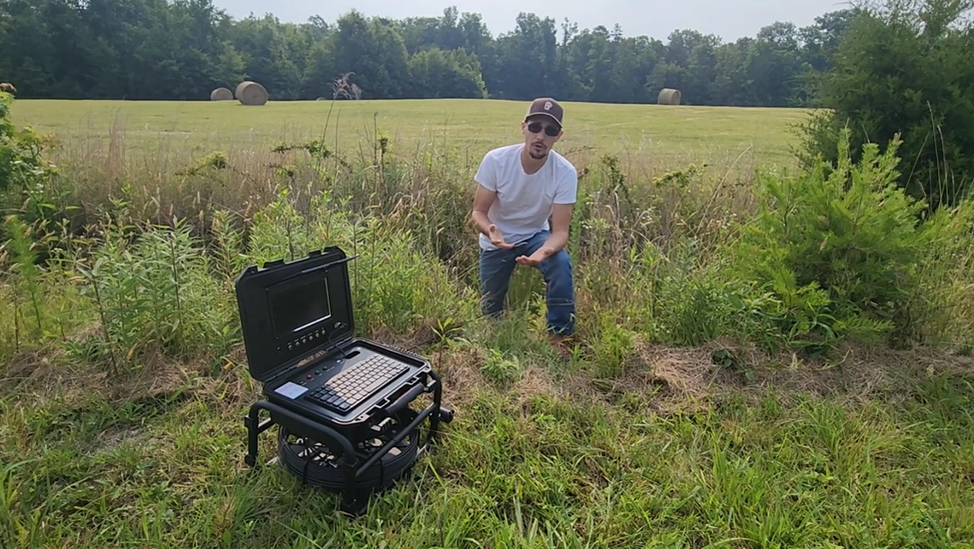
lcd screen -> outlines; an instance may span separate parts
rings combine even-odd
[[[310,280],[293,283],[283,283],[268,289],[268,297],[275,334],[275,338],[287,337],[308,327],[327,319],[331,316],[327,279],[315,277]]]

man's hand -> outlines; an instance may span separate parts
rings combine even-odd
[[[513,244],[505,242],[503,236],[495,224],[489,224],[487,235],[489,238],[491,243],[496,247],[502,249],[509,249],[513,248]]]
[[[518,256],[515,261],[519,264],[528,266],[537,267],[542,262],[550,256],[555,253],[554,248],[543,246],[529,256]]]

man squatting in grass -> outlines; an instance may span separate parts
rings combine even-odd
[[[552,148],[562,138],[563,108],[552,98],[539,98],[532,102],[521,125],[524,142],[491,150],[484,157],[475,178],[478,185],[471,215],[473,224],[479,229],[480,259],[479,263],[483,313],[489,317],[498,317],[503,311],[504,301],[514,269],[518,264],[539,268],[546,284],[547,324],[550,341],[565,355],[564,343],[574,332],[575,310],[572,264],[565,249],[577,190],[577,171],[571,163]]]

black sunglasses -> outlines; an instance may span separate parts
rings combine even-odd
[[[554,137],[558,135],[561,129],[553,126],[544,126],[544,131],[546,135],[550,137]],[[539,122],[533,122],[528,125],[528,130],[532,133],[539,133],[542,129],[542,124]]]

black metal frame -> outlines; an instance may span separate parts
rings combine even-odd
[[[245,463],[252,468],[258,467],[258,436],[274,425],[282,426],[295,435],[307,437],[324,445],[340,459],[345,477],[345,487],[341,494],[341,509],[355,516],[364,512],[371,490],[360,489],[357,481],[375,465],[378,461],[407,436],[415,431],[421,438],[420,425],[428,418],[429,424],[425,442],[421,440],[418,455],[426,453],[435,442],[439,432],[440,420],[448,424],[453,418],[453,410],[442,405],[442,379],[433,371],[428,371],[434,383],[416,385],[394,403],[382,410],[384,417],[390,417],[400,410],[405,408],[423,394],[433,392],[433,402],[420,411],[412,421],[381,447],[372,452],[363,463],[355,450],[354,443],[362,437],[367,437],[374,416],[350,428],[361,437],[347,436],[340,431],[348,432],[349,427],[338,428],[267,399],[258,400],[252,404],[244,422],[248,432],[248,451],[244,458]],[[267,411],[269,417],[261,421],[261,410]]]

